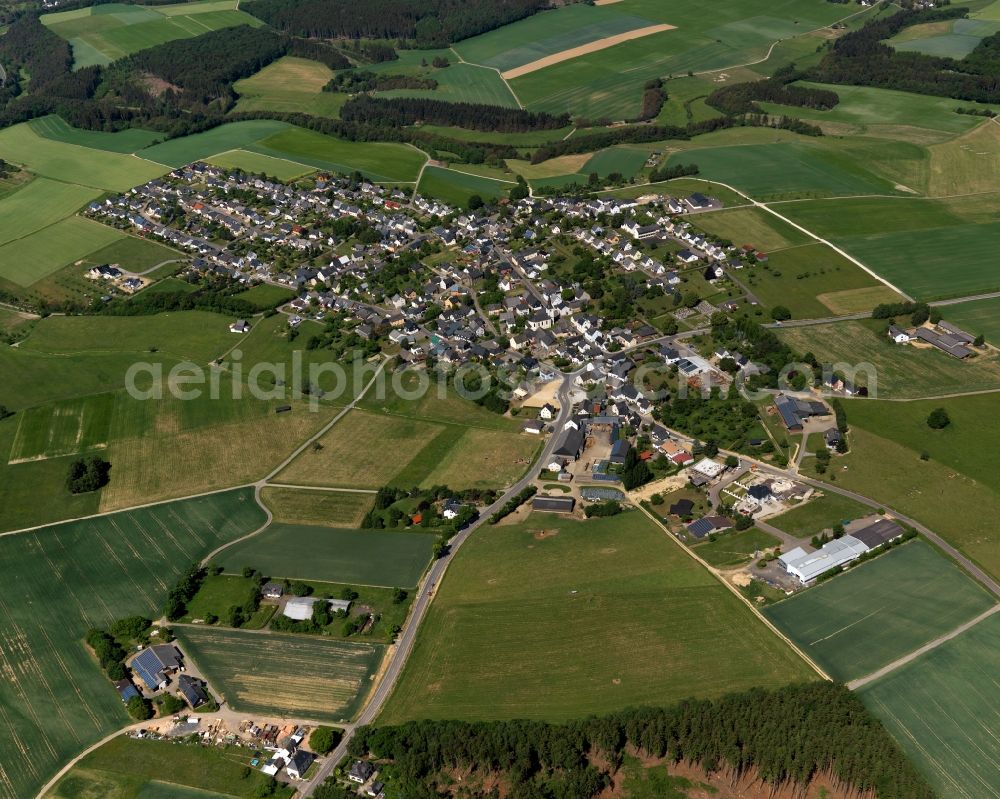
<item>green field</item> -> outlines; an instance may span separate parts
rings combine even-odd
[[[122,191],[161,175],[166,171],[160,164],[118,152],[107,151],[44,137],[35,131],[30,124],[24,123],[0,130],[0,158],[22,165],[35,174],[55,180],[103,190]]]
[[[20,287],[29,287],[73,262],[83,259],[90,254],[125,238],[125,234],[115,229],[81,217],[69,216],[38,231],[0,246],[0,277]]]
[[[718,568],[732,568],[749,562],[755,552],[778,546],[781,542],[771,534],[754,528],[722,535],[715,541],[708,541],[693,548],[694,552],[709,564]]]
[[[536,513],[523,524],[497,527],[469,539],[452,564],[429,611],[403,675],[379,720],[385,724],[411,719],[574,719],[640,704],[661,705],[692,696],[717,696],[749,686],[776,686],[811,677],[807,666],[755,619],[745,607],[654,524],[636,511],[623,516],[578,522]]]
[[[210,574],[204,578],[197,593],[187,604],[187,612],[179,621],[188,623],[203,622],[210,613],[223,620],[228,609],[234,606],[242,608],[251,601],[254,593],[255,585],[253,579],[233,574]],[[274,604],[262,604],[257,611],[240,626],[246,629],[260,629],[268,622],[275,611]]]
[[[768,606],[764,611],[768,618],[836,679],[846,681],[867,675],[972,619],[995,604],[995,598],[929,544],[916,540],[781,602]]]
[[[269,575],[337,583],[410,587],[415,586],[429,563],[435,536],[431,534],[367,530],[352,530],[315,526],[274,523],[264,532],[226,550],[223,558],[232,565],[251,565]]]
[[[281,181],[289,181],[316,171],[315,167],[298,163],[284,159],[244,150],[236,149],[206,158],[207,162],[224,168],[237,169],[250,173],[263,174]]]
[[[262,713],[295,718],[304,717],[320,721],[337,721],[351,719],[361,708],[384,652],[382,645],[343,642],[316,636],[270,633],[264,639],[261,634],[214,628],[182,627],[175,631],[185,651],[228,705],[241,712]]]
[[[604,149],[594,155],[583,167],[581,171],[587,174],[596,173],[600,176],[605,177],[612,173],[617,172],[627,178],[633,176],[643,168],[651,152],[649,147],[616,146]]]
[[[234,90],[241,96],[234,111],[240,112],[259,111],[296,112],[319,116],[338,117],[340,109],[346,100],[345,95],[321,91],[333,76],[332,70],[318,61],[286,56],[270,64],[252,76],[238,81],[234,85]]]
[[[200,133],[169,140],[138,151],[140,156],[148,160],[174,168],[219,154],[246,147],[258,141],[285,130],[289,127],[287,123],[274,120],[252,120],[225,124]]]
[[[770,524],[795,537],[811,537],[838,523],[843,523],[866,516],[874,512],[872,508],[832,492],[828,492],[813,498],[801,505],[768,520]]]
[[[425,169],[418,188],[419,194],[441,200],[453,206],[460,208],[466,208],[470,196],[477,194],[485,201],[494,200],[504,196],[507,191],[515,185],[514,181],[502,181],[445,168],[430,166]]]
[[[104,151],[128,154],[149,146],[161,138],[164,134],[137,128],[113,132],[95,131],[72,127],[59,116],[51,115],[34,119],[27,123],[33,132],[47,139]]]
[[[782,329],[777,335],[799,353],[812,352],[821,363],[843,364],[842,372],[856,369],[855,383],[868,386],[872,396],[888,399],[914,399],[952,393],[1000,388],[1000,355],[986,353],[965,361],[960,361],[936,349],[893,344],[882,332],[886,322],[878,320],[860,320]]]
[[[234,296],[251,303],[263,310],[278,306],[295,298],[296,293],[285,287],[261,283]]]
[[[925,773],[939,796],[957,799],[977,799],[1000,796],[1000,744],[996,732],[1000,711],[1000,686],[996,680],[1000,669],[1000,616],[995,615],[879,680],[861,689],[860,696],[871,711],[880,718],[915,764]]]
[[[957,304],[943,308],[942,312],[947,321],[954,323],[975,335],[984,335],[989,342],[996,346],[1000,346],[1000,297]]]
[[[813,239],[790,225],[761,209],[751,207],[747,208],[725,209],[715,212],[701,214],[693,218],[693,224],[708,233],[729,241],[737,246],[748,244],[758,250],[770,254],[775,251],[814,243]]]
[[[517,101],[509,88],[494,69],[455,61],[454,54],[448,51],[440,51],[451,60],[450,66],[441,69],[421,66],[415,59],[430,61],[433,57],[431,53],[419,50],[402,53],[399,60],[373,66],[370,71],[395,75],[402,74],[434,79],[438,85],[432,90],[403,89],[383,91],[375,94],[379,97],[421,97],[445,101],[481,103],[516,108]],[[409,60],[413,65],[407,66]]]
[[[225,797],[252,799],[266,781],[266,776],[257,771],[245,777],[242,771],[249,759],[245,750],[232,747],[203,746],[151,740],[140,740],[121,735],[86,756],[66,774],[47,795],[45,799],[218,799]],[[287,799],[291,789],[279,787],[274,795],[279,799]]]
[[[154,241],[133,236],[127,236],[107,246],[88,254],[84,260],[89,264],[117,264],[126,271],[144,272],[168,261],[184,262],[188,260],[188,255]]]
[[[17,799],[34,794],[64,761],[127,721],[117,694],[81,642],[86,630],[129,614],[157,615],[174,580],[183,570],[221,544],[244,535],[264,521],[263,511],[254,503],[252,491],[237,491],[44,528],[38,531],[0,538],[0,554],[8,587],[0,601],[0,639],[8,642],[0,652],[0,664],[5,674],[18,674],[18,679],[0,682],[0,700],[5,722],[0,728],[0,748],[5,752],[0,777],[0,798]]]
[[[898,51],[907,52],[915,52],[937,57],[963,59],[972,52],[985,37],[995,34],[1000,28],[1000,22],[996,21],[969,19],[958,19],[940,23],[932,23],[914,26],[906,29],[889,40],[888,44]]]
[[[205,2],[180,3],[172,6],[149,7],[113,3],[74,10],[43,15],[41,19],[44,24],[72,44],[75,68],[108,64],[131,53],[173,40],[194,37],[213,30],[240,25],[260,26],[262,22],[238,9],[237,0],[209,0]]]
[[[99,196],[101,192],[95,189],[39,177],[0,200],[0,246],[42,230],[72,215],[82,207]]]
[[[9,458],[10,462],[70,455],[96,448],[107,447],[115,398],[114,394],[106,393],[70,400],[65,400],[29,409],[18,415],[18,427]]]
[[[384,182],[413,182],[426,158],[425,154],[413,147],[401,144],[380,142],[351,142],[301,128],[289,128],[247,145],[244,149],[270,156],[294,161],[320,169],[347,174],[357,170],[373,180]]]

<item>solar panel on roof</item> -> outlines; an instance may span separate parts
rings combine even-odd
[[[149,688],[153,689],[157,688],[162,680],[162,667],[160,661],[152,650],[145,650],[138,655],[132,662],[132,668]]]

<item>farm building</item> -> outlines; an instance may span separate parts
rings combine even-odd
[[[299,621],[307,620],[312,617],[313,606],[317,601],[327,601],[331,611],[335,613],[339,611],[349,612],[351,601],[336,599],[324,599],[313,597],[295,597],[288,600],[282,612],[284,616]]]
[[[544,423],[539,420],[530,420],[525,422],[522,428],[523,432],[536,435],[541,434],[544,428]]]
[[[178,689],[191,708],[195,709],[209,702],[209,697],[202,683],[198,680],[186,674],[182,674],[178,679]]]
[[[114,682],[115,687],[118,692],[123,703],[128,703],[129,700],[134,697],[140,696],[139,692],[131,681],[130,679],[125,678]]]
[[[902,536],[905,531],[900,525],[891,519],[880,518],[873,522],[862,521],[865,526],[851,532],[851,536],[861,541],[870,549],[874,549]]]
[[[617,489],[591,486],[587,486],[580,489],[581,497],[585,500],[593,502],[614,500],[615,501],[621,501],[625,499],[624,493]]]
[[[167,685],[169,675],[181,667],[182,657],[176,647],[170,644],[150,646],[142,651],[132,660],[130,667],[152,692]]]
[[[829,415],[829,411],[823,403],[818,401],[800,399],[786,395],[780,394],[774,399],[774,404],[788,432],[799,432],[803,429],[804,421],[813,416]]]
[[[726,517],[718,516],[707,516],[692,522],[687,526],[688,532],[696,538],[700,539],[709,534],[729,529],[733,526],[732,521]]]
[[[563,513],[570,513],[574,510],[575,504],[575,499],[571,497],[553,497],[544,496],[534,498],[532,502],[532,510],[539,511]]]
[[[801,547],[797,547],[785,554],[780,556],[779,560],[789,574],[793,575],[803,583],[808,583],[825,573],[855,560],[869,550],[869,545],[849,534],[838,539],[831,541],[815,552],[808,553]]]
[[[933,346],[949,355],[959,359],[970,357],[973,353],[966,345],[973,340],[963,331],[950,325],[947,327],[959,332],[954,333],[944,327],[948,323],[941,323],[941,327],[947,331],[942,333],[926,327],[919,327],[915,333],[915,338]]]
[[[553,452],[553,456],[577,459],[584,447],[585,435],[582,427],[571,427],[564,430],[561,440]]]

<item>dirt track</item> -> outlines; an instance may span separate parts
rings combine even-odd
[[[675,25],[659,24],[637,29],[601,39],[556,53],[501,73],[501,77],[507,80],[513,79],[574,58],[614,46],[623,42],[645,37],[652,34],[675,29]]]

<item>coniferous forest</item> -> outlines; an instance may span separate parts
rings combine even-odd
[[[529,721],[478,722],[418,721],[396,726],[359,728],[349,746],[353,757],[372,757],[392,764],[384,768],[402,795],[418,799],[440,797],[438,779],[450,769],[497,775],[509,786],[511,799],[585,799],[604,791],[627,753],[698,765],[734,783],[754,777],[776,786],[808,784],[816,775],[828,775],[839,787],[886,799],[932,799],[933,791],[900,750],[883,726],[869,714],[862,702],[842,685],[820,682],[769,690],[757,689],[716,700],[688,700],[668,708],[641,708],[564,724]],[[318,791],[317,796],[337,797],[331,784],[328,795]]]

